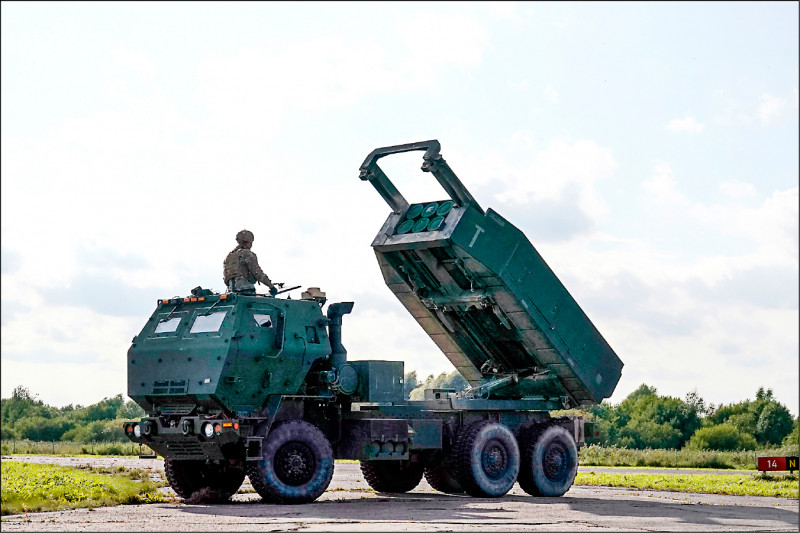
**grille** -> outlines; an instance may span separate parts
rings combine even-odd
[[[158,410],[161,414],[166,415],[189,415],[193,410],[196,404],[177,404],[175,405],[162,405],[158,406]]]
[[[187,391],[187,380],[165,380],[163,381],[154,381],[152,394],[185,394]]]
[[[201,445],[197,442],[189,441],[173,441],[168,443],[168,449],[177,457],[183,457],[204,456]]]

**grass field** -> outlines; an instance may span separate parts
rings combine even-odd
[[[798,446],[790,446],[752,451],[737,451],[648,449],[641,450],[613,447],[603,447],[595,445],[581,447],[579,454],[579,463],[583,466],[620,466],[643,467],[684,468],[702,468],[752,470],[756,470],[757,456],[798,456]]]
[[[5,455],[47,455],[64,456],[97,455],[136,456],[140,454],[153,454],[152,450],[147,446],[135,444],[131,442],[81,443],[62,441],[45,442],[41,441],[21,440],[17,441],[1,441],[0,450]]]
[[[89,470],[51,465],[28,463],[4,460],[2,464],[0,511],[2,515],[83,507],[93,507],[122,504],[144,503],[166,501],[154,483],[138,480],[143,474],[139,471],[127,471],[123,469],[99,471],[95,469]]]
[[[798,499],[798,475],[778,474],[773,475],[753,474],[738,475],[732,474],[664,474],[579,472],[575,480],[574,485],[604,486],[640,489],[648,489],[700,493],[746,496],[768,496]]]

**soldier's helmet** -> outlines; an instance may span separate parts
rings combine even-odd
[[[248,230],[242,230],[236,234],[236,239],[237,243],[241,244],[245,242],[250,242],[251,244],[254,240],[254,236],[252,232]]]

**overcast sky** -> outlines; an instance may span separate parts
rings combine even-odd
[[[376,147],[438,138],[445,159],[484,209],[492,207],[524,232],[626,365],[611,402],[619,402],[643,382],[678,398],[695,389],[708,403],[730,403],[754,397],[759,386],[770,389],[797,416],[798,412],[798,2],[621,3],[255,3],[66,3],[2,2],[2,397],[23,384],[50,405],[87,404],[126,391],[126,351],[161,297],[186,296],[196,285],[223,291],[222,262],[240,229],[251,229],[260,264],[275,282],[323,288],[330,301],[356,301],[353,313],[344,318],[343,340],[351,359],[399,359],[422,377],[454,369],[384,284],[370,244],[391,210],[357,171],[367,154]],[[446,196],[431,175],[420,172],[421,152],[381,160],[381,166],[409,201],[439,200]]]

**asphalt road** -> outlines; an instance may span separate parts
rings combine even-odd
[[[798,501],[781,498],[729,496],[593,487],[574,487],[561,498],[531,498],[517,486],[503,498],[489,499],[447,495],[435,491],[424,481],[414,490],[401,496],[370,493],[357,464],[337,463],[329,489],[314,503],[296,506],[263,504],[247,482],[231,502],[219,505],[189,505],[178,503],[123,506],[7,516],[2,519],[2,531],[251,531],[255,530],[358,531],[497,531],[561,530],[580,531],[604,529],[618,531],[798,531]],[[147,469],[155,480],[163,476],[162,461],[121,458],[17,457],[13,460],[27,460],[76,466],[82,464]]]

